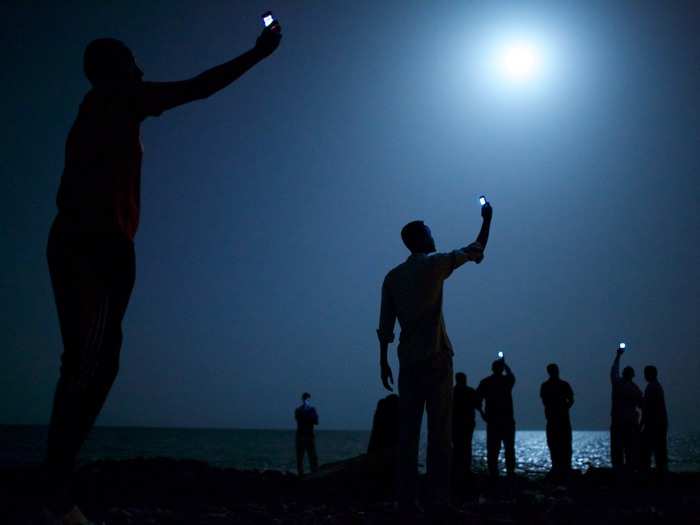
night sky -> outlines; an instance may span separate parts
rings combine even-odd
[[[498,2],[255,2],[36,2],[3,2],[0,13],[2,148],[1,234],[0,423],[47,423],[62,348],[45,255],[47,234],[53,216],[66,136],[88,85],[82,74],[82,50],[93,37],[114,36],[128,43],[149,80],[178,80],[234,57],[254,44],[263,10],[272,9],[283,25],[284,38],[278,51],[227,90],[143,123],[142,223],[137,237],[137,282],[126,318],[120,374],[98,423],[116,425],[289,428],[302,391],[311,392],[324,429],[368,429],[377,399],[385,394],[379,379],[377,329],[381,282],[387,271],[408,256],[398,234],[405,222],[421,218],[432,227],[439,251],[471,243],[480,228],[478,196],[484,192],[495,207],[492,234],[484,264],[462,266],[445,284],[445,319],[455,350],[455,370],[466,371],[471,385],[487,375],[497,350],[503,350],[517,378],[514,394],[517,425],[522,429],[544,428],[544,418],[538,393],[547,362],[556,361],[578,396],[571,418],[577,429],[603,429],[609,425],[609,369],[619,340],[629,343],[623,364],[634,366],[641,387],[643,365],[656,363],[666,394],[672,430],[699,430],[697,403],[700,393],[699,326],[700,10],[695,2]],[[489,50],[508,35],[524,32],[541,40],[546,57],[538,80],[521,86],[494,75]],[[397,376],[396,345],[389,352]]]

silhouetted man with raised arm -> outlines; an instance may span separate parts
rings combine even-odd
[[[177,82],[145,82],[132,53],[124,43],[113,39],[97,39],[87,46],[84,56],[84,71],[92,87],[84,97],[66,143],[64,168],[57,197],[58,213],[50,230],[47,255],[64,347],[48,435],[46,513],[63,520],[64,524],[85,523],[86,519],[71,501],[69,483],[76,458],[102,407],[117,373],[122,336],[122,322],[134,284],[135,274],[134,238],[139,222],[142,147],[140,139],[140,124],[147,118],[192,101],[205,98],[226,87],[275,50],[281,39],[280,27],[276,25],[263,31],[253,48],[230,61],[210,69],[191,79]]]
[[[512,397],[512,390],[515,383],[515,377],[503,358],[499,358],[492,363],[492,374],[481,381],[477,389],[480,404],[485,403],[482,415],[487,424],[487,461],[489,473],[492,477],[498,477],[498,459],[502,443],[505,450],[506,473],[510,476],[514,475],[515,469],[515,426]]]
[[[475,425],[475,410],[481,412],[481,408],[476,390],[467,385],[467,376],[462,371],[454,375],[456,384],[453,390],[452,433],[453,453],[452,467],[455,479],[459,479],[471,473],[472,463],[472,442]]]
[[[552,464],[551,475],[564,476],[571,470],[572,444],[572,431],[569,412],[574,403],[574,393],[569,383],[560,379],[558,365],[551,363],[546,368],[550,378],[541,384],[540,395],[545,409],[546,425],[546,436]]]
[[[398,498],[400,511],[407,520],[419,510],[416,502],[417,460],[423,411],[427,408],[428,428],[427,468],[432,510],[438,514],[448,512],[451,444],[452,372],[452,347],[446,331],[442,310],[443,282],[459,267],[468,261],[481,262],[488,239],[492,214],[491,206],[487,203],[482,208],[483,223],[476,241],[469,246],[446,253],[437,253],[430,229],[421,221],[412,221],[401,230],[402,240],[411,253],[407,260],[390,271],[383,281],[379,329],[381,381],[387,390],[392,390],[393,376],[388,360],[388,346],[394,339],[394,326],[397,318],[401,328],[398,352],[400,369],[398,389],[399,394],[400,430],[398,478]]]
[[[640,429],[639,424],[639,410],[642,404],[642,392],[633,381],[634,375],[634,368],[628,366],[624,368],[621,377],[619,370],[621,356],[625,350],[619,347],[610,372],[612,388],[611,428],[610,433],[611,461],[613,468],[618,471],[631,471],[637,468],[639,460]]]
[[[311,472],[314,473],[318,471],[318,460],[315,443],[314,426],[318,425],[319,420],[317,411],[310,403],[311,395],[306,391],[302,396],[302,404],[295,411],[295,420],[297,425],[296,438],[296,449],[297,469],[299,477],[303,476],[304,472],[304,456],[308,453]]]
[[[641,435],[642,443],[642,466],[646,469],[650,469],[652,455],[654,458],[657,473],[664,474],[667,470],[668,459],[667,450],[667,437],[668,421],[665,400],[664,391],[658,380],[658,372],[655,366],[649,365],[644,368],[644,376],[647,382],[642,403],[642,419],[641,423],[642,429]]]

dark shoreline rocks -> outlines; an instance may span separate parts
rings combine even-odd
[[[200,461],[163,458],[99,461],[85,465],[76,473],[75,494],[80,506],[96,523],[105,522],[110,525],[151,524],[155,525],[196,524],[208,525],[239,524],[364,524],[399,523],[392,502],[391,472],[381,469],[368,470],[366,458],[361,457],[323,467],[321,473],[300,480],[294,474],[275,471],[246,471],[216,468]],[[494,482],[479,472],[455,488],[455,505],[465,513],[456,523],[485,524],[531,523],[554,524],[647,524],[653,523],[700,524],[700,473],[671,473],[662,485],[653,479],[637,478],[620,482],[609,469],[592,469],[584,474],[576,473],[564,484],[554,484],[541,477],[517,477],[512,480],[502,478]],[[37,469],[28,467],[0,468],[0,519],[2,523],[17,524],[31,523],[31,511],[37,504]],[[425,489],[422,475],[420,489]],[[420,523],[430,523],[426,517]]]

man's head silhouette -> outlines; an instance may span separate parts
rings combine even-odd
[[[84,51],[84,73],[94,87],[109,87],[140,82],[143,77],[143,72],[137,65],[130,49],[121,41],[110,38],[103,38],[91,41]]]
[[[629,381],[633,379],[635,375],[633,367],[627,366],[623,369],[622,375],[623,379]]]
[[[652,365],[649,365],[644,368],[644,375],[645,379],[649,382],[656,380],[658,376],[658,371],[656,367]]]
[[[305,401],[311,398],[311,396],[308,392],[304,392],[301,397],[302,401]]]
[[[503,361],[502,359],[498,359],[492,362],[492,370],[493,374],[498,376],[502,375],[503,371],[505,370],[505,366]]]
[[[552,379],[558,379],[559,377],[559,370],[558,365],[554,363],[549,363],[546,368],[547,372]]]
[[[406,247],[410,250],[412,254],[428,254],[436,251],[435,243],[430,230],[428,226],[421,221],[412,221],[404,226],[401,231],[401,237]]]
[[[467,376],[463,372],[459,372],[455,374],[455,378],[456,384],[462,386],[466,386],[467,382]]]

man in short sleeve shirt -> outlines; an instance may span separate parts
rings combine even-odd
[[[448,253],[437,253],[430,229],[421,220],[408,223],[401,231],[402,240],[411,253],[407,260],[390,271],[385,277],[382,288],[379,329],[381,381],[388,390],[392,390],[393,376],[387,358],[388,346],[394,339],[394,326],[397,319],[401,328],[398,350],[400,372],[398,381],[400,422],[398,483],[398,499],[401,512],[409,515],[416,511],[416,488],[418,448],[423,411],[427,409],[428,427],[428,475],[432,504],[437,511],[448,508],[451,446],[452,366],[453,349],[447,334],[442,311],[443,282],[458,268],[468,261],[481,262],[488,237],[492,214],[491,206],[487,203],[482,209],[483,224],[476,242]]]

